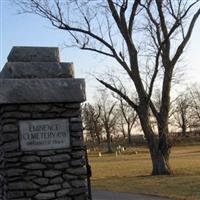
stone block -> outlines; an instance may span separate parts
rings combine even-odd
[[[83,157],[85,154],[85,152],[83,151],[75,151],[71,153],[72,158],[78,159]]]
[[[79,109],[80,109],[80,104],[78,103],[67,103],[63,106],[68,109],[70,108]]]
[[[66,181],[62,184],[63,188],[71,188],[71,186],[68,181]]]
[[[71,146],[74,147],[82,147],[83,145],[83,141],[81,140],[75,140],[73,137],[71,140]]]
[[[74,189],[70,191],[69,195],[74,196],[76,196],[86,193],[86,188],[72,188]]]
[[[21,104],[23,105],[19,105],[19,110],[22,112],[42,112],[42,113],[46,112],[51,109],[51,106],[53,105],[49,104],[51,105],[47,104]]]
[[[56,197],[62,197],[68,195],[71,190],[72,189],[61,189],[63,190],[58,190],[60,191],[56,192]]]
[[[84,180],[73,180],[75,181],[71,181],[72,186],[76,188],[85,187],[86,187],[86,181]]]
[[[2,131],[5,132],[14,132],[18,131],[18,129],[16,125],[14,124],[6,124],[2,127]]]
[[[81,117],[74,117],[69,120],[72,122],[77,122],[82,123],[82,121]]]
[[[37,190],[32,190],[28,191],[25,191],[25,195],[28,197],[32,197],[36,195],[38,192]]]
[[[83,175],[87,174],[86,169],[87,168],[79,167],[77,168],[71,168],[66,170],[67,172],[67,173],[75,175]]]
[[[56,169],[68,169],[70,167],[68,162],[63,163],[55,164],[54,167]]]
[[[47,170],[45,171],[44,172],[44,177],[48,178],[52,178],[57,176],[61,174],[62,172],[58,170]]]
[[[71,166],[76,167],[83,166],[85,164],[85,160],[83,159],[76,159],[78,160],[73,160],[70,162]]]
[[[25,169],[34,170],[39,170],[47,168],[46,167],[46,165],[39,163],[31,163],[24,166]]]
[[[11,119],[7,118],[9,119],[3,119],[2,121],[2,125],[9,124],[15,124],[16,126],[17,120],[18,119]]]
[[[34,179],[37,177],[33,175],[29,176],[26,176],[26,173],[24,177],[23,176],[24,181],[29,181],[33,182],[33,178]]]
[[[34,175],[32,176],[43,177],[43,172],[40,170],[28,170],[30,171],[26,171],[26,175],[29,176]]]
[[[70,109],[60,114],[59,117],[67,117],[65,118],[71,117],[75,117],[80,115],[81,113],[81,111],[80,110]]]
[[[24,156],[21,158],[21,162],[30,163],[35,162],[39,162],[40,161],[40,157],[38,156],[32,155],[34,156]]]
[[[50,110],[49,111],[49,112],[56,113],[61,113],[66,111],[67,110],[63,107],[52,106]]]
[[[70,128],[71,131],[78,132],[82,131],[83,127],[81,122],[77,123],[71,123]]]
[[[12,142],[8,142],[2,145],[2,147],[4,150],[5,151],[10,152],[11,151],[15,151],[19,150],[19,143],[16,141],[10,141]]]
[[[33,182],[39,185],[44,186],[42,185],[47,185],[49,181],[49,179],[47,178],[37,178],[33,179]]]
[[[20,157],[15,157],[13,158],[5,158],[5,161],[9,163],[15,162],[13,163],[15,163],[20,161]]]
[[[70,180],[74,180],[78,178],[78,175],[66,174],[65,175],[64,173],[63,178],[68,181]]]
[[[23,181],[16,181],[18,182],[14,182],[8,183],[8,190],[17,190],[15,191],[22,190],[27,190],[38,189],[39,187],[39,186],[31,182]]]
[[[83,79],[0,79],[0,104],[4,104],[35,103],[43,103],[64,102],[81,102],[85,101],[85,83]]]
[[[51,200],[55,198],[55,193],[53,192],[48,192],[46,193],[41,193],[37,194],[34,198],[38,200]]]
[[[10,133],[6,133],[5,135],[5,132],[2,136],[2,140],[5,142],[9,142],[18,140],[18,135],[16,134]]]
[[[41,113],[35,112],[33,113],[32,114],[32,119],[45,119],[43,118],[48,119],[54,118],[58,118],[61,116],[57,113]]]
[[[24,192],[22,191],[10,191],[8,194],[8,198],[10,199],[17,198],[24,197]]]
[[[0,74],[0,78],[4,78],[18,79],[25,78],[29,79],[38,78],[42,79],[51,78],[73,78],[74,76],[74,68],[73,63],[66,63],[46,62],[9,62],[7,63],[6,63]]]
[[[7,162],[6,164],[5,162],[5,167],[8,168],[17,168],[21,167],[21,163],[19,162],[13,162],[11,163]]]
[[[1,112],[5,112],[16,111],[18,109],[18,105],[4,105],[2,108]]]
[[[65,154],[59,154],[61,155],[57,154],[59,155],[49,156],[41,158],[41,161],[44,163],[55,163],[69,161],[71,157],[69,156],[71,155]]]
[[[69,149],[58,149],[57,151],[56,149],[56,154],[62,154],[60,153],[64,154],[62,153],[67,154],[69,153],[73,150]]]
[[[55,184],[62,183],[63,182],[63,178],[61,177],[57,177],[55,178],[54,178],[50,180],[50,184]]]
[[[23,155],[23,152],[19,152],[21,151],[17,152],[5,152],[5,158],[14,158],[19,157]]]
[[[60,184],[53,184],[55,185],[50,185],[40,188],[40,191],[43,192],[49,192],[58,190],[62,187],[61,186]]]
[[[54,150],[49,150],[45,151],[37,151],[37,155],[42,157],[52,155],[56,155],[56,151]]]
[[[31,117],[31,113],[20,112],[14,111],[16,112],[6,112],[2,114],[2,118],[5,119],[5,118],[14,119],[21,119],[30,118]],[[1,99],[1,93],[0,95],[0,101]],[[0,87],[1,89],[1,85]]]
[[[7,58],[9,62],[60,62],[59,55],[59,49],[55,47],[13,47]]]
[[[83,137],[83,132],[79,131],[81,132],[71,132],[71,135],[74,137]]]

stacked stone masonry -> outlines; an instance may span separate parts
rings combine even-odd
[[[88,199],[87,192],[87,184],[86,180],[87,176],[87,172],[85,166],[85,156],[83,140],[82,125],[80,103],[78,102],[54,102],[50,101],[50,103],[41,101],[41,103],[34,103],[30,102],[24,103],[4,103],[0,105],[0,200],[84,200]],[[42,150],[26,151],[22,151],[20,146],[19,127],[19,120],[29,120],[34,120],[63,119],[67,119],[69,123],[70,144],[70,148]]]
[[[15,105],[16,106],[11,105],[3,106],[0,110],[1,129],[3,133],[1,136],[1,149],[6,150],[3,152],[4,156],[4,169],[8,169],[6,171],[8,194],[8,199],[17,200],[46,200],[51,199],[62,200],[72,199],[77,200],[86,199],[86,180],[85,157],[83,146],[82,127],[80,115],[80,104],[61,104],[56,104],[35,105],[33,104]],[[20,151],[18,137],[18,120],[24,119],[53,119],[58,117],[69,119],[70,137],[71,149],[39,151],[26,152]]]

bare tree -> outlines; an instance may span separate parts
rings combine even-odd
[[[175,123],[177,126],[177,127],[181,129],[182,135],[183,136],[185,137],[187,132],[186,132],[189,127],[190,127],[191,123],[191,108],[190,104],[191,104],[190,100],[187,94],[181,94],[176,100],[175,110],[174,115]]]
[[[192,123],[193,121],[192,126],[195,127],[200,130],[200,90],[198,86],[194,86],[189,89],[190,93],[191,103],[191,110],[192,114],[191,115],[192,121]]]
[[[104,129],[106,133],[107,147],[108,153],[112,153],[113,152],[111,144],[112,142],[112,138],[115,134],[117,122],[117,114],[115,108],[115,107],[117,103],[113,101],[109,95],[106,90],[102,90],[100,93],[100,97],[97,103],[98,106],[101,110],[100,118],[102,122],[103,126]]]
[[[141,123],[142,129],[148,142],[153,168],[152,175],[170,174],[169,158],[171,145],[169,135],[168,125],[170,98],[171,84],[175,67],[181,56],[191,36],[195,24],[200,14],[199,0],[137,0],[133,1],[125,0],[68,0],[64,1],[60,0],[15,0],[21,8],[21,12],[35,13],[49,20],[57,28],[68,32],[73,40],[73,46],[76,46],[83,50],[87,50],[98,53],[116,60],[121,67],[126,73],[131,82],[129,88],[135,90],[138,95],[139,101],[135,102],[131,97],[125,94],[115,85],[105,80],[97,79],[102,84],[123,98],[137,113]],[[152,94],[156,85],[161,86],[161,105],[159,109],[156,108],[152,100]],[[152,128],[149,117],[149,112],[152,112],[156,119],[158,130],[158,136]],[[147,76],[144,77],[144,71]]]
[[[131,145],[132,143],[131,132],[134,125],[137,119],[137,115],[136,113],[130,105],[125,102],[124,102],[122,98],[120,98],[119,110],[119,114],[121,118],[120,119],[120,124],[124,137],[128,136],[128,144]]]
[[[103,126],[100,119],[101,109],[99,106],[96,106],[96,107],[88,103],[85,103],[82,109],[83,121],[86,130],[89,131],[91,137],[94,143],[97,138],[98,145],[99,144],[101,143],[101,135],[103,127]]]

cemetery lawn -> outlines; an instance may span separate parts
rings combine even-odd
[[[170,197],[178,200],[200,200],[200,145],[192,145],[190,146],[178,146],[173,148],[171,155],[171,166],[173,170],[173,176],[150,176],[151,172],[151,162],[149,156],[148,150],[144,148],[137,148],[129,149],[121,155],[117,156],[117,158],[115,154],[102,154],[102,157],[98,157],[98,152],[93,152],[89,153],[89,157],[90,163],[92,167],[92,187],[98,189],[123,192],[130,192],[140,194],[156,195],[157,196]]]

